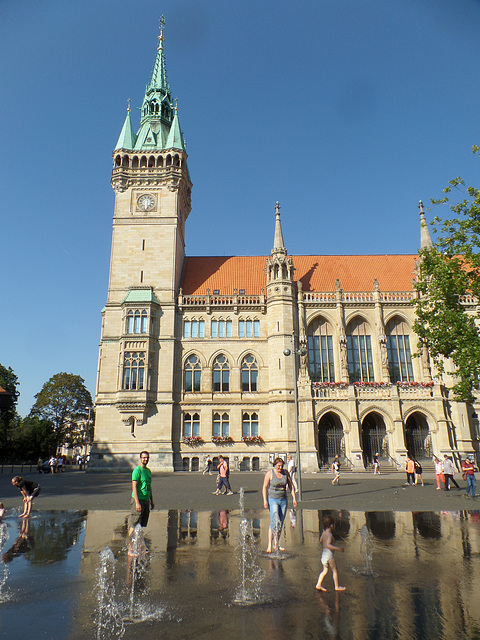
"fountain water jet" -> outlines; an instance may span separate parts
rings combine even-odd
[[[361,537],[360,552],[365,561],[365,565],[359,572],[361,575],[369,577],[376,577],[377,574],[375,574],[372,568],[373,544],[372,536],[369,531],[367,526],[364,524],[361,529]]]
[[[1,562],[0,577],[0,602],[4,602],[9,599],[8,594],[5,587],[8,577],[8,568],[6,562]],[[3,521],[0,525],[0,556],[4,548],[9,537],[8,529],[6,524]]]
[[[246,518],[244,512],[244,490],[242,486],[239,492],[240,496],[239,498],[240,514],[242,518],[240,524],[240,542],[236,549],[236,555],[239,560],[241,576],[241,581],[234,598],[234,603],[241,606],[258,604],[261,602],[260,593],[260,586],[265,576],[264,572],[258,564],[257,559],[257,553],[252,525],[251,521]]]
[[[148,550],[145,541],[143,530],[140,524],[137,524],[130,536],[127,545],[128,566],[127,569],[128,602],[128,616],[124,621],[133,622],[144,617],[138,602],[136,602],[141,580],[145,577],[147,568],[147,558]]]
[[[125,632],[125,629],[118,605],[115,598],[115,559],[110,547],[106,547],[99,553],[99,566],[97,572],[97,578],[96,589],[97,595],[96,640],[109,640],[122,638]]]

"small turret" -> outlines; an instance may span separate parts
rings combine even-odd
[[[267,274],[267,285],[277,282],[287,282],[293,286],[293,280],[294,270],[292,258],[287,256],[287,251],[284,245],[283,235],[280,218],[280,205],[276,201],[275,208],[275,224],[274,245],[270,256],[267,260],[266,270]],[[286,292],[284,288],[275,288],[275,293]],[[293,290],[288,289],[288,295],[291,295]]]
[[[126,150],[133,150],[134,146],[136,142],[136,136],[133,132],[130,113],[131,112],[130,105],[130,99],[128,102],[127,115],[121,132],[119,138],[115,147],[115,151],[123,149]]]
[[[421,240],[420,247],[422,249],[429,248],[433,246],[430,235],[427,223],[425,218],[425,214],[422,201],[419,201],[418,207],[420,211]]]
[[[275,205],[276,216],[275,225],[274,245],[271,253],[273,257],[273,255],[278,253],[283,255],[287,254],[284,244],[283,236],[280,218],[280,206],[278,200]]]

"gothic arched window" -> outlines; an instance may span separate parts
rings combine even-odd
[[[186,437],[198,437],[200,434],[200,418],[199,413],[184,413],[183,436]]]
[[[374,373],[371,343],[370,327],[362,318],[356,318],[349,323],[347,330],[347,353],[350,382],[356,382],[360,381],[365,382],[374,380]]]
[[[394,318],[387,323],[386,332],[386,342],[389,366],[390,378],[392,382],[401,381],[414,381],[412,362],[411,357],[409,330],[408,326],[404,321],[399,318]]]
[[[240,318],[238,328],[239,326],[239,337],[243,338],[246,337],[248,338],[253,337],[260,337],[260,321],[257,319],[252,320],[250,319],[245,320]]]
[[[222,414],[216,411],[213,415],[213,431],[212,436],[216,437],[220,436],[227,437],[229,436],[229,415],[226,411]]]
[[[137,310],[130,310],[127,312],[126,323],[126,334],[132,334],[147,333],[148,319],[147,313],[144,309],[143,311]]]
[[[205,321],[202,319],[198,320],[194,319],[189,319],[184,321],[183,337],[186,338],[201,338],[205,337]]]
[[[258,389],[258,366],[255,357],[250,354],[243,359],[241,367],[241,386],[243,392],[256,392]]]
[[[123,390],[144,390],[145,364],[145,352],[133,352],[129,351],[124,353],[123,382]]]
[[[325,382],[335,382],[334,360],[332,331],[329,323],[320,318],[315,320],[309,325],[308,332],[308,346],[309,368],[310,377],[312,381]]]
[[[197,355],[191,355],[186,361],[184,367],[184,392],[200,392],[201,386],[201,367],[199,359]]]
[[[250,437],[259,435],[259,425],[258,414],[255,412],[244,412],[242,415],[242,437]]]
[[[213,392],[229,392],[229,377],[230,371],[228,361],[224,355],[219,355],[215,360],[213,367]]]

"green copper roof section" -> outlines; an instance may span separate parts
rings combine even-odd
[[[167,149],[173,148],[182,150],[186,151],[184,142],[183,137],[180,126],[177,109],[175,109],[175,113],[168,137],[166,144]]]
[[[130,108],[128,108],[126,118],[118,140],[114,150],[120,149],[133,150],[134,148],[137,136],[133,132],[131,121],[130,112]]]
[[[164,51],[164,41],[163,30],[165,22],[163,16],[160,22],[160,34],[158,38],[159,42],[153,72],[150,82],[146,87],[144,98],[140,109],[141,113],[140,126],[136,135],[133,133],[130,116],[130,107],[115,149],[123,149],[135,151],[163,151],[169,149],[177,149],[186,151],[186,147],[181,130],[176,107],[172,103],[171,93],[167,78]]]
[[[167,76],[163,44],[164,40],[163,31],[165,21],[162,15],[160,22],[160,34],[158,37],[159,44],[157,49],[157,53],[151,80],[149,85],[147,85],[147,91],[160,90],[164,92],[165,94],[170,92],[170,87],[167,81]]]
[[[152,289],[150,287],[146,288],[130,289],[128,293],[122,303],[153,303],[160,304]]]
[[[146,87],[145,93],[141,109],[141,126],[147,122],[151,122],[158,126],[161,123],[170,128],[173,118],[173,111],[170,87],[167,81],[166,69],[164,51],[164,38],[163,34],[164,20],[163,15],[160,24],[160,34],[158,38],[159,44],[150,83]]]

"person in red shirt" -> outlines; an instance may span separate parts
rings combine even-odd
[[[475,474],[476,468],[468,456],[462,463],[462,467],[463,473],[467,482],[465,496],[474,498],[476,494],[476,479]]]
[[[218,480],[217,489],[214,493],[214,495],[220,495],[222,487],[225,487],[225,495],[233,495],[230,485],[229,480],[229,470],[227,461],[221,456],[219,456],[219,464],[217,468],[219,472],[219,476]]]

